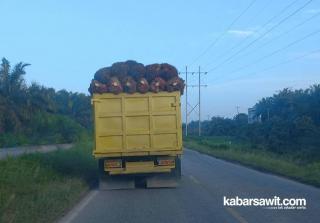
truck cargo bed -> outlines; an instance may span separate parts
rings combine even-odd
[[[138,93],[130,94],[123,93],[116,95],[110,93],[98,94],[93,94],[92,101],[94,112],[94,117],[95,127],[94,131],[95,143],[93,153],[96,158],[105,157],[140,156],[159,155],[169,155],[174,156],[182,153],[182,140],[181,117],[180,92],[167,92],[153,93],[149,92],[145,94]]]

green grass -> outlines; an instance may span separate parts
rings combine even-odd
[[[310,163],[304,163],[302,164],[300,160],[295,160],[294,156],[284,155],[280,155],[257,148],[253,149],[249,145],[242,142],[238,142],[230,138],[222,137],[204,137],[202,138],[194,137],[184,139],[184,147],[195,150],[215,157],[240,163],[257,169],[274,173],[294,179],[298,181],[320,187],[320,161],[314,161]]]
[[[52,222],[56,220],[69,208],[76,203],[97,180],[97,174],[96,163],[91,154],[91,143],[87,142],[78,144],[71,150],[57,151],[45,154],[32,154],[0,161],[0,222],[21,222],[25,223],[44,222]]]

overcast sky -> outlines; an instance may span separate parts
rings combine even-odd
[[[35,81],[46,86],[86,93],[90,81],[98,68],[110,65],[114,62],[132,59],[147,64],[158,62],[167,62],[173,64],[182,72],[187,64],[190,71],[197,71],[200,64],[202,71],[210,71],[202,77],[202,82],[209,86],[202,89],[202,117],[206,119],[214,115],[233,117],[236,112],[236,106],[240,106],[240,112],[245,112],[262,97],[270,96],[285,87],[304,88],[312,84],[320,82],[320,33],[316,33],[320,28],[320,0],[310,0],[245,0],[149,1],[145,0],[137,1],[94,1],[65,1],[59,0],[53,1],[30,1],[0,0],[1,18],[0,45],[0,56],[5,57],[14,64],[21,61],[33,64],[27,70],[27,82]],[[197,89],[193,88],[189,90],[190,104],[194,104],[197,97]],[[197,84],[197,75],[190,75],[190,84]]]

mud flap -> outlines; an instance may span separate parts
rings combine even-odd
[[[112,190],[129,189],[134,189],[135,187],[135,182],[134,178],[127,176],[104,176],[99,178],[99,190]]]
[[[172,173],[155,174],[157,175],[149,176],[146,180],[146,187],[149,188],[175,188],[179,186],[181,178],[181,161],[180,157],[177,157],[175,161],[176,163],[176,167],[170,172]]]
[[[179,186],[179,180],[177,177],[167,174],[160,174],[152,176],[151,176],[146,179],[146,187],[149,188],[174,188]]]

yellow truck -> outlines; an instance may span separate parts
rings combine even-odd
[[[94,138],[95,140],[93,152],[94,157],[98,159],[100,176],[100,188],[105,189],[132,188],[138,183],[142,182],[148,187],[169,187],[176,186],[181,174],[182,137],[181,116],[180,92],[163,92],[155,93],[149,92],[144,94],[138,93],[131,94],[121,93],[117,95],[111,93],[95,94],[92,95],[92,102],[94,118]]]

